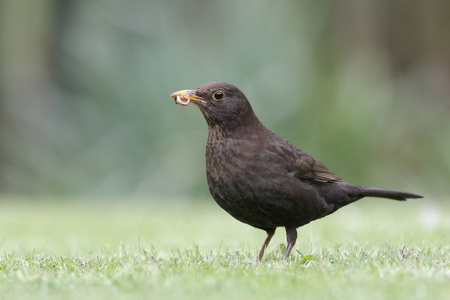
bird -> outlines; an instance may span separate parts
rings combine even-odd
[[[339,209],[364,197],[377,197],[403,201],[409,198],[422,198],[422,196],[411,193],[379,188],[351,184],[338,177],[314,157],[304,152],[287,140],[279,136],[264,126],[256,116],[249,101],[242,91],[232,84],[221,82],[209,82],[191,90],[181,90],[170,94],[177,104],[185,106],[193,103],[198,106],[206,121],[208,129],[205,158],[206,162],[206,177],[210,193],[219,206],[236,219],[251,226],[265,231],[267,235],[258,255],[260,261],[277,228],[284,227],[286,231],[287,246],[282,259],[287,260],[297,240],[297,228],[333,213]]]

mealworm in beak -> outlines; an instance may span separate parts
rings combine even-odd
[[[177,104],[184,105],[182,106],[187,106],[190,102],[190,95],[182,95],[184,96],[177,95],[176,100],[175,100]],[[186,101],[183,101],[184,100]]]

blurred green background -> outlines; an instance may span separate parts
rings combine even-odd
[[[169,94],[179,89],[194,88],[208,81],[226,81],[237,85],[249,98],[257,114],[266,126],[320,160],[339,176],[353,183],[406,190],[439,200],[449,192],[450,170],[450,1],[350,0],[333,1],[317,0],[250,1],[234,0],[223,1],[141,0],[118,1],[96,0],[1,0],[0,5],[0,193],[9,195],[128,196],[163,198],[205,198],[208,194],[205,177],[204,156],[207,128],[203,117],[194,106],[175,106]]]

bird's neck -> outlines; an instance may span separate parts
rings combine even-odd
[[[219,135],[228,137],[231,136],[243,134],[247,134],[251,132],[259,132],[255,129],[259,128],[264,127],[252,110],[245,114],[233,119],[223,120],[220,122],[208,122],[208,131],[211,133],[219,134]]]
[[[247,118],[246,124],[216,124],[208,127],[208,133],[207,148],[213,149],[218,148],[222,150],[226,149],[231,143],[236,143],[235,152],[239,149],[245,151],[245,143],[249,142],[253,145],[261,143],[264,143],[264,141],[271,133],[256,117],[251,121]],[[244,145],[239,143],[244,142]]]

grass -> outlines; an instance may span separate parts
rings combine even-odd
[[[278,230],[261,263],[257,262],[256,255],[265,237],[265,233],[233,220],[211,201],[199,202],[182,202],[170,201],[148,202],[126,199],[110,202],[81,200],[67,201],[2,198],[0,204],[0,299],[7,299],[214,299],[414,299],[446,299],[450,293],[450,219],[449,206],[441,202],[433,203],[426,200],[415,200],[404,203],[382,200],[368,199],[343,209],[333,215],[299,229],[299,238],[288,262],[281,261],[285,245],[285,230]]]

